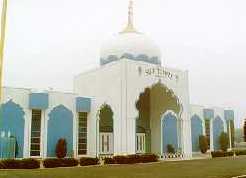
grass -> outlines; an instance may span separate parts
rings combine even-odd
[[[206,160],[178,161],[180,162],[165,162],[149,164],[125,165],[120,165],[88,167],[65,168],[51,169],[23,170],[0,170],[0,178],[232,178],[230,177],[246,174],[246,157],[238,157],[236,158],[221,158]]]

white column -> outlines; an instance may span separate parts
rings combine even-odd
[[[213,120],[215,119],[211,118],[210,121],[210,151],[214,151],[214,147],[213,140],[214,142],[213,137]]]
[[[43,149],[43,153],[42,157],[45,158],[47,157],[47,142],[48,134],[47,136],[48,128],[48,122],[49,118],[48,114],[48,110],[45,110],[43,113],[43,121],[44,119],[43,124],[43,129],[42,134],[43,144],[42,142]]]
[[[232,141],[231,134],[231,130],[230,119],[228,125],[229,123],[229,149],[232,150]]]
[[[25,118],[24,133],[24,138],[23,153],[23,157],[26,158],[30,157],[30,137],[31,133],[30,135],[31,129],[31,110],[27,109],[25,111],[25,115],[24,120]]]
[[[45,136],[44,138],[45,132],[45,128],[46,124],[45,117],[46,119],[45,114],[45,110],[42,110],[41,113],[41,126],[40,130],[41,128],[40,133],[40,154],[41,158],[44,158],[45,157],[44,150],[45,150],[44,146]]]

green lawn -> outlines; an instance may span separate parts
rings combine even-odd
[[[246,174],[246,157],[242,157],[238,158],[221,158],[209,160],[197,160],[177,162],[165,162],[150,164],[126,165],[103,166],[89,167],[64,168],[52,169],[29,170],[7,171],[0,171],[0,177],[3,178],[230,178],[233,176],[239,175]]]

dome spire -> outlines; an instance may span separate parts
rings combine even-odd
[[[131,0],[129,1],[128,14],[128,22],[127,26],[122,32],[122,33],[126,33],[137,32],[135,29],[133,23],[134,25],[133,10],[133,0]]]

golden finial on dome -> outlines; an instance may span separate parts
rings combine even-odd
[[[133,32],[135,33],[137,32],[134,27],[133,22],[134,24],[133,20],[134,22],[133,15],[133,0],[131,0],[129,1],[128,14],[128,22],[127,27],[120,33],[129,33]]]

